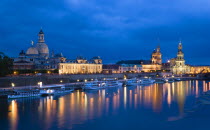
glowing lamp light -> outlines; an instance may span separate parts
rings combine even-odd
[[[86,78],[84,81],[87,82]]]
[[[10,84],[12,85],[10,86],[15,87],[15,84],[13,83]]]
[[[41,88],[42,86],[42,82],[38,82],[39,87]]]
[[[77,82],[81,81],[79,80],[78,78]]]

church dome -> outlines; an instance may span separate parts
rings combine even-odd
[[[38,50],[34,47],[33,46],[29,48],[28,49],[26,53],[28,55],[38,55],[39,54]]]
[[[37,43],[36,46],[36,50],[37,48],[38,52],[41,56],[48,57],[49,55],[49,49],[47,45],[48,44],[42,43]]]

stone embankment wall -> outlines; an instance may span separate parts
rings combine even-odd
[[[103,74],[90,74],[84,75],[86,74],[80,75],[50,75],[32,76],[24,76],[12,77],[8,77],[0,78],[0,87],[12,87],[12,82],[16,87],[19,86],[33,86],[38,85],[38,82],[42,82],[44,84],[42,85],[53,84],[59,84],[64,83],[77,82],[77,80],[81,81],[95,79],[113,78],[122,79],[123,79],[125,75],[128,78],[132,78],[140,76],[151,76],[153,77],[157,75],[157,73],[130,73],[126,74],[111,74],[107,75]],[[170,75],[170,73],[162,73],[158,75]]]

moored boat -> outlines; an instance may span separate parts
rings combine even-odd
[[[86,82],[83,86],[82,88],[86,90],[93,90],[102,89],[107,87],[105,82],[96,80],[91,82]]]
[[[120,87],[124,84],[122,83],[117,80],[110,78],[111,79],[106,79],[105,82],[107,87]]]
[[[140,81],[136,78],[131,78],[133,79],[127,79],[125,82],[126,86],[129,86],[138,85]]]
[[[12,94],[8,94],[7,97],[9,99],[23,98],[32,97],[40,96],[41,95],[39,90],[27,90],[29,91],[21,90],[16,90],[15,92],[14,90]]]
[[[143,78],[145,79],[140,79],[139,82],[139,84],[152,84],[156,81],[155,80],[148,78]]]

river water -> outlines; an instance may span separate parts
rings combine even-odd
[[[114,130],[118,129],[127,130],[133,130],[168,129],[172,130],[185,129],[195,130],[202,129],[210,129],[210,109],[209,105],[198,105],[197,100],[203,92],[210,90],[210,82],[193,80],[191,81],[183,81],[171,83],[159,84],[155,84],[147,86],[135,86],[112,88],[105,89],[96,91],[97,90],[89,91],[76,91],[66,95],[42,97],[31,98],[12,100],[0,100],[0,130],[57,130],[55,129],[64,130],[72,129],[75,130]]]

